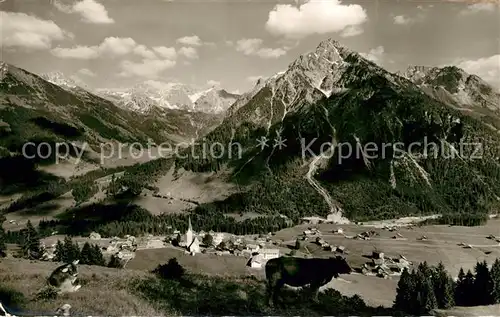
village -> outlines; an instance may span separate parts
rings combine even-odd
[[[258,271],[263,268],[268,260],[285,255],[306,257],[343,255],[353,260],[355,272],[359,274],[387,279],[400,275],[404,268],[411,268],[413,262],[418,262],[419,258],[412,262],[412,253],[395,252],[394,248],[387,247],[387,251],[382,247],[374,244],[390,240],[399,245],[421,243],[423,248],[429,248],[429,239],[425,234],[419,235],[412,234],[414,242],[410,243],[404,232],[416,232],[414,222],[403,225],[365,226],[359,224],[338,226],[332,224],[327,219],[321,220],[310,218],[303,218],[303,225],[294,228],[303,228],[299,231],[295,230],[293,235],[282,237],[280,233],[269,233],[265,235],[255,235],[239,236],[227,233],[215,232],[193,231],[190,219],[188,229],[184,232],[171,228],[172,234],[164,236],[157,236],[147,235],[142,237],[126,236],[122,237],[102,238],[97,232],[92,232],[89,237],[73,239],[80,244],[86,241],[99,245],[105,257],[117,256],[123,263],[122,267],[127,267],[129,261],[142,262],[136,258],[152,250],[168,250],[191,257],[200,257],[213,256],[243,259],[247,269]],[[53,259],[58,236],[55,235],[42,240],[45,252],[43,259],[49,261]],[[359,252],[359,244],[373,245],[370,251]],[[465,249],[473,249],[473,244],[460,242],[455,245]],[[500,239],[493,234],[483,236],[500,245]],[[486,250],[484,254],[489,255],[493,250]],[[385,231],[384,238],[380,235]]]
[[[191,273],[218,276],[252,276],[260,280],[265,279],[265,265],[268,260],[282,256],[291,256],[307,258],[326,258],[342,255],[354,270],[350,275],[343,275],[327,283],[323,289],[332,288],[347,296],[358,294],[371,305],[392,306],[399,278],[405,268],[412,270],[420,263],[425,261],[431,265],[443,264],[455,280],[460,269],[473,269],[478,260],[490,263],[500,256],[500,219],[493,217],[486,225],[479,227],[469,227],[445,225],[424,225],[412,218],[387,221],[341,224],[317,217],[302,218],[301,224],[268,234],[238,235],[222,232],[194,230],[189,219],[186,231],[169,226],[167,235],[103,237],[96,231],[86,236],[75,236],[70,239],[81,248],[86,243],[98,246],[108,264],[114,259],[119,259],[120,267],[129,272],[151,272],[175,257],[181,266]],[[54,231],[51,235],[41,240],[44,251],[43,261],[53,262],[57,243],[67,237]]]

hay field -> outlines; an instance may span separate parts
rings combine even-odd
[[[317,226],[322,233],[322,238],[331,245],[344,245],[349,252],[348,259],[355,265],[360,265],[368,260],[362,255],[370,255],[375,248],[389,256],[398,256],[402,254],[411,261],[416,263],[426,261],[431,264],[438,264],[441,260],[451,274],[457,276],[460,267],[471,270],[477,261],[485,260],[489,263],[500,257],[500,244],[495,241],[485,238],[491,234],[500,237],[500,220],[492,219],[485,226],[469,227],[437,225],[408,228],[399,228],[395,232],[356,225],[341,225],[321,224]],[[285,229],[276,233],[275,239],[280,239],[290,243],[311,225],[301,225],[291,228]],[[352,236],[366,231],[373,230],[379,234],[370,240],[349,239],[341,235],[331,233],[336,228],[342,228],[346,236]],[[313,243],[307,243],[308,251],[317,256],[329,256],[330,252],[324,251]],[[460,243],[471,244],[472,248],[465,248],[459,245]],[[421,241],[417,239],[424,235],[428,237],[427,241]],[[392,239],[398,232],[404,238]],[[315,237],[309,240],[314,243]]]

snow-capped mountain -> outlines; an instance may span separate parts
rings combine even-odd
[[[56,71],[55,72],[51,72],[42,74],[41,77],[47,81],[59,86],[72,89],[76,88],[78,86],[74,80],[65,77],[65,76],[62,72]]]
[[[237,99],[240,95],[230,93],[223,89],[211,88],[207,90],[197,94],[191,96],[194,103],[194,110],[197,111],[211,113],[221,113],[226,111]]]
[[[76,93],[83,93],[87,92],[91,90],[86,84],[76,78],[69,77],[65,76],[62,72],[58,71],[46,73],[40,75],[41,78],[66,90]]]
[[[185,84],[177,83],[166,83],[158,84],[145,83],[134,86],[130,89],[98,89],[98,94],[116,103],[123,108],[144,113],[150,111],[152,106],[164,109],[175,109],[186,110],[192,112],[219,113],[223,112],[237,99],[238,95],[228,93],[224,90],[219,90],[212,88],[205,90],[198,90]]]

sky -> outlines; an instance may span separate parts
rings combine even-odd
[[[199,87],[219,86],[231,92],[244,92],[252,88],[259,77],[267,77],[285,69],[299,56],[315,49],[322,40],[332,38],[367,57],[390,71],[404,70],[410,65],[442,66],[455,65],[480,76],[500,89],[500,13],[498,0],[300,0],[293,1],[251,0],[0,0],[0,36],[1,60],[38,74],[57,71],[91,88],[126,88],[142,83],[160,86],[166,83],[179,82]]]

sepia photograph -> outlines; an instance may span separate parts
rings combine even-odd
[[[156,316],[500,316],[500,0],[0,0],[0,316]]]

